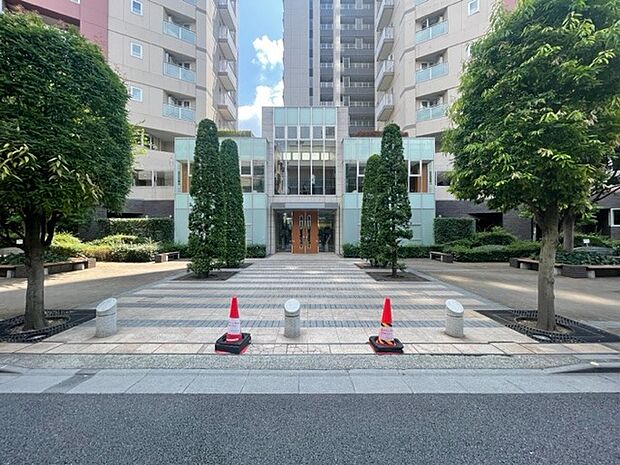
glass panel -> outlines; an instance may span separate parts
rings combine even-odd
[[[324,175],[323,160],[313,158],[312,163],[312,180],[311,178],[312,186],[312,195],[323,195],[324,191]],[[312,155],[320,155],[315,153]]]
[[[134,185],[141,187],[151,187],[153,183],[152,176],[152,171],[138,170],[134,170]]]
[[[287,135],[288,139],[297,139],[297,126],[288,126],[287,129]]]
[[[286,187],[286,162],[284,158],[283,150],[284,146],[283,142],[276,141],[274,145],[274,194],[285,194],[286,192],[285,185]]]
[[[291,214],[286,212],[276,213],[276,232],[278,240],[277,242],[276,249],[279,252],[291,252],[291,237],[292,223],[293,219]]]
[[[313,129],[313,139],[323,139],[323,130],[322,126],[314,126]]]
[[[335,127],[333,126],[329,126],[325,127],[325,138],[328,139],[334,139],[335,137]]]
[[[285,137],[285,127],[283,126],[276,126],[275,129],[275,138],[278,139],[284,139]]]
[[[311,215],[307,215],[306,218],[306,245],[307,249],[312,247],[311,233],[312,223],[312,219]]]
[[[310,127],[308,126],[301,126],[300,129],[300,139],[310,139]]]
[[[334,227],[334,213],[330,212],[320,211],[318,220],[319,222],[319,252],[335,252],[334,241],[334,233],[333,235]]]
[[[251,175],[251,162],[249,161],[241,161],[240,164],[241,165],[240,172],[241,175]]]
[[[300,195],[310,195],[312,186],[311,171],[311,145],[310,141],[305,141],[300,143]]]
[[[325,142],[325,149],[323,153],[322,152],[322,157],[325,161],[325,195],[336,195],[336,162],[335,155],[336,149],[336,145],[335,141]]]
[[[253,192],[262,193],[264,192],[265,170],[265,165],[263,161],[253,161]]]
[[[345,170],[345,192],[352,193],[357,191],[357,162],[347,162]]]
[[[241,181],[242,191],[245,193],[251,193],[252,191],[252,180],[251,176],[243,176],[241,177]]]
[[[173,171],[156,171],[155,174],[156,186],[164,187],[168,187],[173,186],[174,180]]]
[[[612,214],[612,226],[620,226],[620,209],[615,209],[611,210]]]
[[[288,160],[287,163],[287,194],[292,195],[298,195],[299,193],[298,171],[299,167],[299,161],[295,159],[296,160]],[[289,153],[297,158],[298,158],[299,153]]]
[[[409,162],[410,166],[410,175],[415,175],[419,176],[421,173],[421,161],[411,161]]]

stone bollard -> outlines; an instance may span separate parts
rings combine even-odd
[[[285,311],[284,332],[284,336],[288,338],[296,338],[300,336],[301,323],[300,318],[300,304],[298,300],[294,299],[290,299],[285,302],[284,307]]]
[[[117,331],[117,300],[114,298],[109,298],[100,303],[96,308],[96,332],[95,337],[102,338],[114,335]]]
[[[461,303],[454,299],[450,299],[445,302],[446,308],[446,327],[445,332],[450,336],[458,338],[464,338],[464,309]]]

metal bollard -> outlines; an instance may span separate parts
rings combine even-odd
[[[284,331],[284,336],[288,338],[296,338],[300,336],[301,323],[300,318],[300,304],[298,300],[294,299],[290,299],[285,302],[284,307],[285,312]]]
[[[102,338],[114,335],[117,331],[117,300],[114,298],[109,298],[100,303],[96,308],[96,330],[95,337]]]
[[[446,327],[445,331],[447,335],[458,338],[464,338],[464,309],[461,303],[454,299],[450,299],[445,302],[446,308]]]

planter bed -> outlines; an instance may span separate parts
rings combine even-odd
[[[555,274],[572,278],[584,278],[607,277],[620,276],[620,265],[572,265],[559,263],[555,265]],[[539,263],[537,260],[526,258],[512,258],[510,261],[510,266],[516,268],[534,270],[538,271]]]

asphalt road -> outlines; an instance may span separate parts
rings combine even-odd
[[[64,395],[60,394],[28,395],[0,395],[0,464],[237,464],[465,464],[469,465],[568,464],[620,464],[620,394],[462,395]]]

